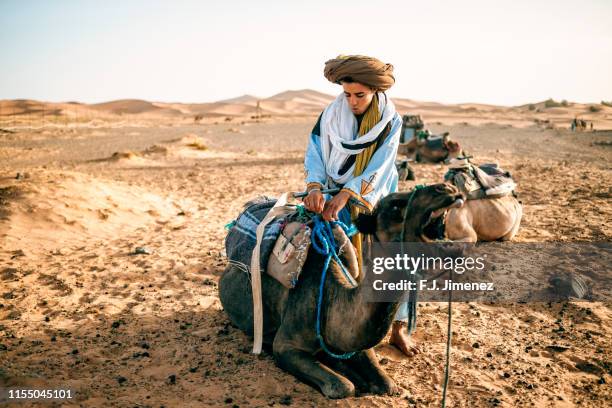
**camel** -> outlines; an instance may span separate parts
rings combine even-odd
[[[398,174],[398,180],[400,181],[415,180],[415,176],[414,171],[410,165],[409,160],[396,160],[395,163]]]
[[[445,220],[445,232],[448,239],[461,242],[494,241],[509,241],[517,234],[522,216],[522,206],[512,191],[499,196],[470,199],[470,194],[465,191],[467,199],[463,207],[450,209]],[[493,167],[485,177],[489,177],[495,182],[495,176],[502,176],[509,180],[510,174]],[[484,194],[482,190],[475,193]]]
[[[467,242],[488,241],[509,241],[517,234],[522,216],[522,206],[512,194],[497,198],[488,198],[472,200],[467,200],[461,208],[450,209],[446,219],[446,237],[453,241]]]
[[[415,161],[420,162],[429,162],[436,163],[445,161],[447,162],[464,154],[460,147],[459,143],[451,139],[448,131],[440,135],[430,135],[427,130],[426,137],[417,136],[405,144],[401,144],[398,150],[398,154],[404,154],[409,156],[415,153]]]
[[[394,382],[383,370],[379,364],[373,349],[387,334],[400,303],[374,303],[365,301],[366,285],[360,285],[363,278],[356,267],[349,264],[349,271],[358,283],[357,287],[348,286],[338,264],[331,260],[324,287],[321,333],[327,348],[336,354],[354,352],[349,359],[338,359],[322,352],[315,329],[318,292],[325,258],[311,247],[297,285],[291,291],[266,274],[262,275],[264,319],[264,345],[271,345],[276,364],[299,379],[316,387],[328,398],[343,398],[363,393],[394,395],[399,390]],[[461,204],[463,195],[453,185],[442,183],[409,192],[393,193],[383,198],[371,214],[361,214],[356,221],[357,228],[364,234],[370,234],[382,242],[396,241],[400,239],[403,225],[405,241],[421,243],[426,227],[451,207]],[[249,335],[253,335],[253,314],[250,276],[234,265],[229,264],[219,282],[220,300],[232,323]],[[412,201],[404,223],[404,211],[413,193]]]

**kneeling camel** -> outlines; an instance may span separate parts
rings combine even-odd
[[[315,331],[317,296],[325,258],[311,248],[308,254],[300,279],[295,288],[289,290],[266,274],[262,274],[262,283],[264,318],[264,344],[271,345],[277,365],[301,380],[315,386],[328,398],[343,398],[360,393],[393,394],[398,390],[393,381],[379,365],[373,349],[387,334],[400,303],[366,303],[364,284],[353,287],[348,286],[337,263],[332,260],[324,285],[321,325],[321,331],[324,342],[331,351],[336,354],[354,352],[351,358],[344,360],[334,358],[322,352]],[[427,228],[436,218],[444,217],[444,210],[458,204],[463,195],[453,186],[445,183],[428,186],[411,192],[393,193],[383,198],[372,213],[367,215],[362,214],[355,222],[362,233],[375,235],[378,240],[386,242],[399,240],[403,230],[405,242],[421,242]],[[229,264],[219,282],[220,299],[233,324],[248,334],[253,335],[253,314],[250,276],[237,267]],[[359,284],[363,278],[353,266],[349,271]]]

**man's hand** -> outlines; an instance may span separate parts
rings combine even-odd
[[[306,209],[315,213],[319,214],[324,210],[325,199],[323,195],[320,190],[316,189],[310,191],[308,195],[304,198],[303,202]]]
[[[330,200],[325,203],[322,214],[322,218],[326,221],[338,220],[338,214],[345,206],[350,198],[350,194],[345,191],[341,191]]]

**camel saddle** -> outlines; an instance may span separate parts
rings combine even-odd
[[[445,144],[444,143],[444,137],[441,135],[435,135],[433,136],[429,136],[424,142],[425,147],[432,150],[442,150],[446,148]]]
[[[417,146],[425,147],[431,150],[447,150],[447,145],[446,147],[445,142],[449,140],[449,132],[445,132],[439,135],[435,135],[431,134],[429,130],[420,130],[417,135]]]
[[[310,220],[305,217],[297,210],[297,206],[288,204],[283,206],[278,213],[265,227],[260,244],[259,264],[260,269],[286,287],[290,289],[294,288],[297,283],[308,253],[311,242],[311,231]],[[246,270],[250,264],[253,251],[257,243],[256,234],[257,227],[266,217],[277,201],[267,197],[262,197],[249,201],[245,206],[241,214],[232,222],[225,240],[226,253],[230,261],[243,265]],[[338,254],[342,261],[353,266],[357,265],[356,252],[347,235],[339,226],[335,226],[332,231],[339,250]]]
[[[497,164],[491,163],[484,164],[477,166],[470,162],[469,159],[456,159],[449,165],[449,169],[444,177],[445,181],[449,181],[454,185],[465,195],[468,200],[488,198],[497,198],[515,193],[516,184],[512,178],[510,173],[499,168]]]
[[[297,283],[310,248],[311,240],[311,229],[309,225],[299,221],[294,221],[286,224],[282,230],[277,240],[267,263],[266,273],[274,278],[287,288],[291,289],[295,287]],[[355,249],[346,233],[339,226],[335,226],[332,230],[338,249],[338,255],[348,267],[357,267],[357,258]]]

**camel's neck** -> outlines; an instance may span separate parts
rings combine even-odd
[[[367,294],[371,289],[367,280],[360,279],[357,288],[349,288],[338,282],[333,273],[328,275],[325,287],[325,297],[327,301],[325,305],[324,336],[327,342],[337,350],[348,351],[362,350],[370,348],[377,344],[384,338],[392,323],[400,302],[385,303],[381,302],[373,302],[368,298]],[[329,268],[337,268],[337,264],[332,264]]]
[[[423,242],[420,236],[421,232],[419,225],[420,225],[420,219],[411,219],[406,221],[405,231],[403,239],[403,242]]]
[[[326,342],[337,350],[346,351],[364,350],[372,347],[379,343],[386,335],[394,319],[399,306],[399,302],[373,302],[368,294],[372,292],[368,279],[364,279],[364,273],[360,274],[357,287],[353,288],[348,286],[344,280],[337,278],[342,275],[336,262],[331,262],[325,286],[324,318],[323,323],[324,330],[323,334]],[[417,228],[412,228],[408,226],[407,231],[415,231],[404,236],[405,242],[418,242],[419,239],[416,234]]]

